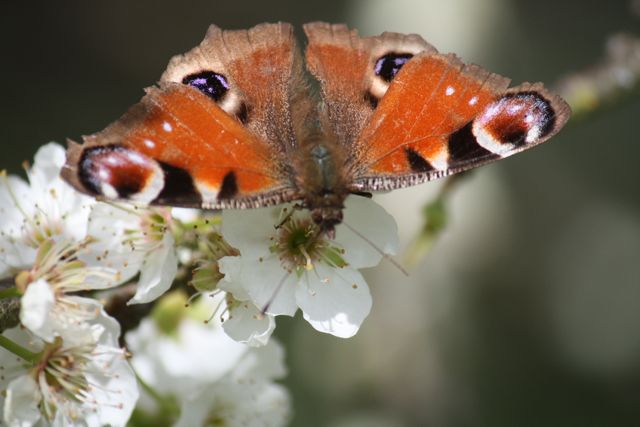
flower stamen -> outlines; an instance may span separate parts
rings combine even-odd
[[[291,272],[295,272],[299,277],[306,271],[310,271],[315,268],[314,264],[319,261],[333,267],[347,266],[342,256],[343,250],[337,246],[335,241],[327,239],[325,235],[321,233],[319,228],[308,216],[304,217],[289,215],[286,219],[277,229],[278,235],[270,239],[273,243],[270,247],[270,252],[278,255],[284,269]]]
[[[31,375],[35,379],[42,396],[42,413],[49,421],[53,420],[58,412],[66,420],[76,420],[82,418],[87,412],[96,412],[102,405],[122,409],[123,403],[114,402],[110,399],[106,402],[101,402],[96,398],[95,391],[99,390],[108,396],[123,395],[122,390],[113,390],[106,387],[97,377],[112,378],[116,377],[106,370],[112,367],[110,363],[104,363],[103,367],[96,363],[99,356],[124,356],[123,350],[115,348],[111,349],[105,348],[95,342],[66,346],[62,338],[58,337],[52,343],[48,344],[40,354],[40,359],[31,369]]]

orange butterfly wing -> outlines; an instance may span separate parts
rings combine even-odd
[[[160,88],[150,88],[146,96],[118,121],[96,134],[85,138],[85,145],[71,145],[63,175],[78,189],[112,199],[128,199],[144,203],[214,208],[249,205],[258,194],[268,204],[280,202],[288,185],[287,177],[278,173],[277,155],[272,147],[247,130],[239,121],[230,116],[203,94],[193,88],[168,82]]]
[[[329,208],[338,210],[347,193],[404,187],[468,169],[521,151],[550,139],[566,123],[570,112],[565,102],[539,84],[526,84],[507,90],[508,80],[474,65],[465,65],[453,55],[441,55],[419,36],[390,33],[362,38],[345,26],[311,22],[304,27],[310,41],[306,53],[308,70],[320,81],[322,103],[318,111],[322,133],[316,132],[314,110],[303,78],[302,60],[296,48],[290,24],[262,24],[245,31],[223,31],[212,25],[201,45],[172,59],[157,88],[149,89],[147,95],[124,116],[101,132],[85,138],[85,145],[71,144],[63,176],[79,190],[108,199],[134,200],[141,203],[214,208],[258,207],[301,198],[311,209],[327,207],[326,193],[335,196]]]
[[[546,90],[541,84],[524,84],[508,90],[509,80],[475,65],[464,64],[453,55],[417,55],[406,63],[398,73],[355,144],[362,149],[355,170],[357,188],[366,189],[387,189],[407,186],[476,167],[491,161],[506,157],[546,141],[560,130],[569,118],[570,109],[562,99]]]
[[[323,109],[320,111],[323,129],[332,138],[350,151],[357,149],[352,145],[357,139],[374,110],[373,103],[384,94],[387,85],[375,78],[374,69],[376,59],[391,50],[397,50],[405,53],[416,54],[420,52],[435,52],[435,49],[420,37],[414,34],[407,35],[387,32],[375,37],[359,37],[357,31],[348,29],[345,25],[314,22],[303,25],[305,32],[309,40],[306,52],[307,66],[312,74],[320,81]]]
[[[380,36],[361,38],[341,25],[313,23],[304,26],[310,41],[306,54],[310,70],[320,80],[327,119],[324,127],[333,131],[334,137],[347,151],[346,173],[351,181],[350,191],[371,191],[406,187],[478,166],[499,158],[505,157],[545,141],[558,132],[568,119],[571,110],[562,99],[543,88],[541,84],[526,84],[507,90],[509,80],[475,65],[464,64],[454,55],[442,55],[416,35],[384,33]]]
[[[297,123],[306,119],[310,109],[299,92],[306,87],[298,83],[295,77],[301,73],[301,61],[296,49],[291,26],[287,24],[263,24],[246,31],[223,31],[212,25],[201,44],[185,54],[173,57],[158,86],[148,89],[146,96],[126,114],[103,131],[85,138],[84,145],[71,144],[63,176],[80,191],[110,199],[129,200],[146,204],[200,207],[213,209],[255,207],[276,204],[296,198],[291,182],[291,165],[286,162],[286,153],[295,147]]]

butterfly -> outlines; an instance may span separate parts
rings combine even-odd
[[[295,40],[290,23],[260,24],[248,30],[224,30],[212,25],[201,44],[187,53],[173,57],[157,85],[146,89],[146,95],[119,119],[97,134],[83,137],[84,145],[70,141],[62,177],[77,189],[100,199],[129,201],[146,205],[165,205],[211,209],[254,208],[295,201],[308,210],[321,231],[331,237],[343,216],[343,204],[347,196],[407,187],[470,169],[514,154],[548,140],[562,128],[571,114],[566,102],[539,83],[525,83],[509,89],[509,79],[464,62],[452,54],[442,54],[418,35],[387,32],[375,37],[362,37],[345,26],[315,22],[303,25],[308,41],[303,58]]]

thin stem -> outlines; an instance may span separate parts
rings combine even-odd
[[[147,392],[152,399],[155,400],[162,413],[163,413],[169,416],[174,416],[179,413],[179,409],[173,399],[162,395],[144,380],[140,376],[137,372],[134,371],[137,380],[146,393]]]
[[[30,351],[6,337],[4,335],[0,335],[0,346],[23,359],[28,362],[34,364],[38,361],[39,357],[39,353],[35,353]]]
[[[11,298],[16,297],[20,297],[21,295],[20,291],[15,287],[9,287],[11,288],[0,289],[0,299]]]
[[[145,391],[161,406],[164,404],[165,398],[145,381],[139,376],[137,372],[135,372],[136,379]]]
[[[439,236],[446,226],[448,219],[448,211],[447,207],[449,198],[454,192],[462,181],[473,172],[463,172],[447,177],[436,196],[423,207],[423,224],[420,232],[409,245],[404,255],[404,259],[407,264],[413,266],[417,264],[428,253]]]

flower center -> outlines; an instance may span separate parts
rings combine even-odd
[[[21,198],[15,193],[5,171],[0,171],[0,178],[16,208],[23,215],[23,220],[21,237],[23,242],[28,246],[36,247],[45,240],[53,236],[61,234],[63,230],[63,222],[66,214],[59,212],[46,212],[36,203],[34,207],[36,211],[31,214],[28,213],[26,208],[21,204]],[[59,197],[53,188],[48,191],[47,196],[56,201]],[[52,206],[58,206],[54,202]]]
[[[125,230],[126,239],[123,241],[127,244],[134,250],[146,253],[153,251],[162,245],[163,239],[166,233],[172,226],[172,221],[169,209],[159,209],[137,210],[130,211],[139,217],[138,227]],[[119,206],[124,209],[130,209]]]
[[[53,343],[47,345],[43,351],[40,361],[34,368],[32,372],[43,396],[43,410],[49,420],[54,419],[57,409],[67,412],[78,403],[87,403],[91,390],[91,385],[86,376],[87,372],[95,346],[87,344],[68,348],[63,347],[62,339],[58,337]],[[65,414],[72,416],[76,414]]]
[[[122,396],[122,390],[110,388],[114,385],[108,383],[113,378],[117,378],[117,374],[111,370],[118,359],[124,359],[125,355],[123,349],[104,346],[92,338],[73,344],[66,343],[61,337],[57,337],[52,343],[47,344],[39,354],[39,359],[28,372],[36,383],[41,394],[42,398],[39,406],[42,413],[49,421],[56,419],[59,412],[66,425],[76,425],[76,421],[85,419],[87,413],[93,412],[106,407],[122,409],[123,404],[120,400]]]
[[[161,241],[165,233],[171,224],[171,220],[169,211],[159,210],[155,210],[149,212],[141,217],[141,226],[142,232],[146,239],[152,241]]]
[[[278,255],[283,267],[290,272],[295,272],[299,275],[314,268],[314,263],[323,262],[332,267],[343,267],[347,265],[343,258],[344,250],[333,241],[326,238],[319,228],[308,215],[303,217],[291,215],[278,227],[278,235],[270,239],[275,242],[270,246],[270,252]]]
[[[60,239],[56,241],[52,239],[44,240],[39,246],[35,261],[31,270],[21,272],[16,278],[16,284],[23,293],[27,285],[39,279],[45,279],[53,288],[58,297],[65,293],[85,290],[93,288],[92,284],[99,283],[116,283],[119,279],[119,273],[115,270],[101,266],[87,266],[84,262],[79,260],[78,256],[94,241],[90,238],[86,238],[79,242],[75,242],[65,239]]]

